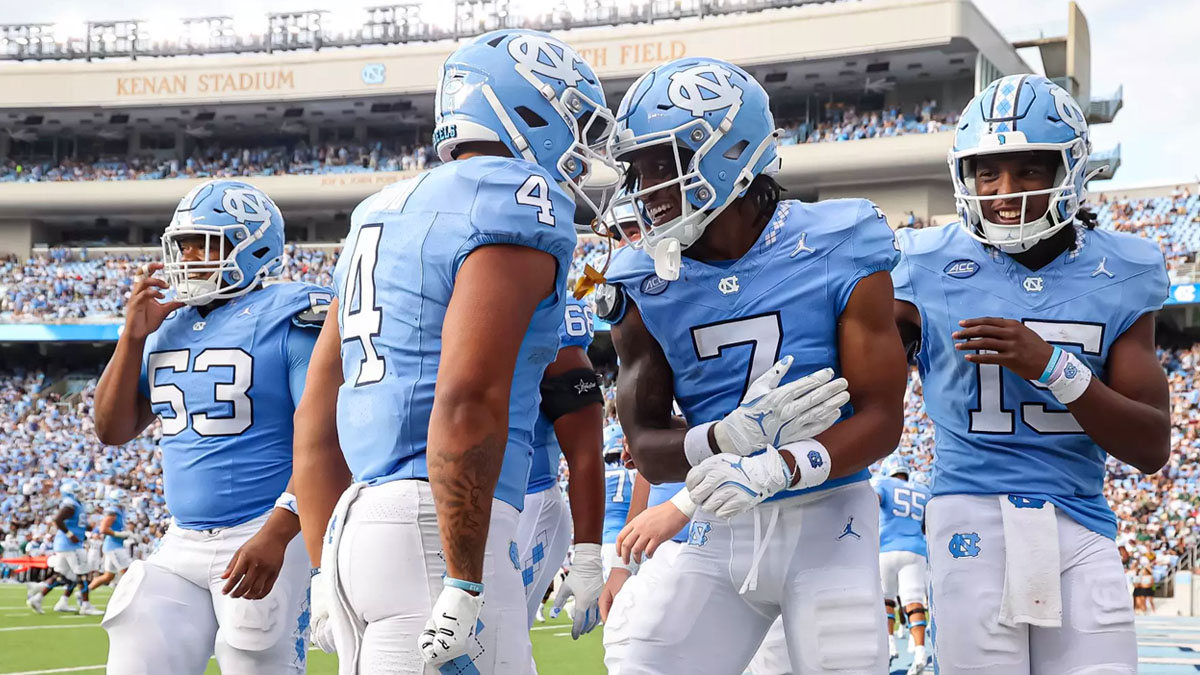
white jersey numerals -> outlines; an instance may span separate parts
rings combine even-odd
[[[189,368],[190,350],[176,350],[152,353],[148,358],[147,368],[151,404],[156,405],[168,405],[171,416],[162,415],[163,436],[174,436],[184,431],[190,425],[199,436],[228,436],[241,434],[253,424],[253,404],[248,394],[253,378],[253,357],[241,349],[212,349],[200,351],[191,365],[191,372],[206,372],[214,368],[231,368],[229,381],[214,384],[214,401],[231,405],[232,413],[226,416],[213,416],[206,413],[189,414],[183,391],[177,385],[160,383],[158,377],[160,371],[187,372]]]
[[[893,500],[897,506],[892,511],[893,516],[906,517],[919,521],[923,520],[925,511],[925,502],[927,498],[925,494],[906,488],[896,487],[893,493]]]
[[[628,473],[624,468],[615,470],[609,470],[605,472],[605,477],[616,477],[617,485],[611,503],[622,503],[626,500],[624,494]]]
[[[548,183],[544,177],[538,174],[533,174],[518,188],[515,197],[517,204],[538,208],[537,219],[540,223],[554,227],[555,221]]]
[[[359,386],[376,383],[382,380],[385,373],[385,363],[373,340],[380,335],[383,321],[382,309],[377,305],[375,273],[383,227],[382,223],[361,226],[357,233],[346,279],[347,287],[342,295],[344,302],[340,306],[340,326],[343,345],[347,342],[355,340],[360,342],[363,354],[353,386]]]
[[[1002,366],[995,364],[976,364],[979,393],[978,407],[970,411],[969,432],[992,434],[1015,434],[1015,410],[1010,407],[1006,408],[1003,398],[1003,377],[1017,377],[1011,373],[1004,373]],[[1027,327],[1051,344],[1078,346],[1084,354],[1101,355],[1104,328],[1103,324],[1033,320],[1023,320]],[[1045,403],[1020,403],[1020,413],[1024,423],[1035,431],[1045,434],[1068,433],[1083,433],[1083,429],[1068,411],[1050,411]],[[1036,382],[1030,382],[1033,386],[1044,389],[1044,385]]]
[[[565,311],[565,331],[568,336],[577,337],[587,336],[590,341],[594,336],[594,328],[592,316],[592,311],[590,307],[571,304],[567,304]]]
[[[691,331],[694,348],[700,361],[722,357],[726,348],[750,346],[750,355],[745,382],[738,401],[743,399],[750,384],[778,361],[782,337],[782,327],[779,312],[693,327]]]

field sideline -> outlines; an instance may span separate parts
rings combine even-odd
[[[45,615],[37,615],[25,606],[25,585],[2,583],[0,587],[0,675],[49,675],[53,673],[80,673],[85,675],[103,673],[107,650],[107,636],[99,624],[101,618],[55,613],[51,609],[62,591],[53,592],[44,602]],[[559,619],[536,625],[532,633],[534,655],[541,674],[603,675],[601,633],[599,628],[575,643],[570,636],[570,625],[565,615]],[[336,675],[336,657],[310,649],[308,672],[314,675]],[[112,591],[104,587],[92,596],[93,603],[103,610]],[[214,660],[205,675],[221,673]]]

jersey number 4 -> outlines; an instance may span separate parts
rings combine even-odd
[[[1017,377],[1011,373],[1004,373],[1002,367],[996,364],[977,364],[978,407],[970,411],[969,432],[991,434],[1015,434],[1015,411],[1011,408],[1006,408],[1003,396],[1003,377]],[[1103,324],[1034,320],[1025,319],[1023,324],[1051,344],[1078,346],[1083,354],[1100,356],[1102,347],[1104,328]],[[1047,434],[1084,433],[1082,429],[1069,411],[1050,411],[1044,403],[1020,403],[1020,414],[1025,424],[1038,433]],[[1041,383],[1030,382],[1035,387],[1046,389]]]
[[[199,353],[191,364],[190,373],[206,372],[214,368],[231,368],[229,382],[219,382],[214,385],[214,398],[217,403],[229,404],[232,411],[229,416],[211,416],[207,413],[188,414],[183,390],[174,384],[162,384],[158,382],[159,371],[189,372],[190,349],[151,353],[147,365],[151,405],[168,405],[173,416],[162,416],[163,436],[174,436],[185,430],[189,424],[199,436],[228,436],[241,434],[253,424],[253,404],[247,393],[253,382],[253,357],[242,349],[215,349],[209,348]]]
[[[362,225],[357,234],[352,251],[343,302],[339,307],[342,344],[359,341],[363,354],[353,386],[360,386],[380,382],[385,374],[384,358],[379,354],[374,341],[380,335],[383,321],[382,308],[377,304],[375,273],[383,227],[382,223]]]

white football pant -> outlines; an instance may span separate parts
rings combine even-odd
[[[1006,549],[998,497],[994,495],[944,495],[929,500],[926,517],[931,570],[931,602],[933,654],[940,675],[1132,675],[1137,672],[1137,649],[1132,602],[1115,542],[1080,525],[1061,511],[1057,511],[1062,601],[1062,627],[1002,626],[998,619],[1004,585]],[[953,555],[950,544],[955,534],[977,534],[969,551],[960,544]]]
[[[227,580],[220,578],[236,551],[263,527],[268,514],[231,528],[199,531],[183,529],[172,523],[157,550],[145,561],[134,561],[115,589],[102,623],[109,635],[108,675],[201,675],[214,653],[223,675],[294,675],[306,672],[307,643],[309,562],[301,536],[297,535],[287,546],[284,564],[271,592],[261,600],[234,599],[220,592]]]
[[[418,646],[418,638],[443,587],[445,568],[436,513],[429,483],[419,480],[400,480],[363,488],[349,505],[337,542],[335,580],[347,604],[348,618],[338,612],[332,613],[341,674],[442,675],[438,669],[426,666]],[[533,666],[516,537],[518,511],[509,504],[494,499],[484,561],[484,600],[479,620],[483,629],[473,638],[479,642],[470,653],[479,654],[472,665],[482,675],[526,675]],[[355,644],[346,644],[346,634],[354,635]]]
[[[641,564],[638,572],[626,581],[614,600],[603,628],[604,662],[609,675],[618,675],[623,672],[621,666],[627,658],[632,638],[632,617],[643,610],[650,590],[670,575],[673,564],[682,549],[682,543],[668,540],[661,543],[652,558],[645,559]],[[616,560],[615,547],[613,543],[613,559]]]
[[[128,569],[132,562],[132,557],[127,546],[104,552],[103,561],[103,571],[107,573],[111,573],[115,574]]]
[[[519,517],[516,539],[521,561],[521,572],[528,612],[528,627],[532,627],[537,609],[541,606],[545,594],[564,562],[572,540],[572,524],[570,511],[558,486],[554,485],[545,490],[526,495],[523,510]]]
[[[879,578],[878,499],[866,481],[766,504],[727,521],[699,509],[689,527],[689,538],[665,577],[650,586],[629,619],[630,646],[620,665],[620,675],[727,675],[744,672],[775,619],[781,615],[793,675],[878,675],[887,669],[886,629]]]
[[[897,550],[880,553],[880,565],[882,592],[885,600],[891,600],[899,596],[903,608],[915,603],[926,605],[927,570],[928,559],[914,552]]]

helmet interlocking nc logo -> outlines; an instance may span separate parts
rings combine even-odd
[[[222,197],[222,208],[230,215],[242,223],[265,223],[271,219],[271,213],[264,194],[256,190],[243,188],[227,188]]]
[[[715,64],[704,64],[673,73],[667,91],[669,101],[674,105],[689,112],[696,117],[701,117],[708,113],[725,109],[741,102],[743,93],[741,88],[733,84],[730,80],[732,72]]]
[[[575,65],[576,57],[562,46],[535,35],[522,35],[510,41],[508,47],[509,53],[517,63],[538,75],[563,81],[567,87],[574,87],[583,77]]]

